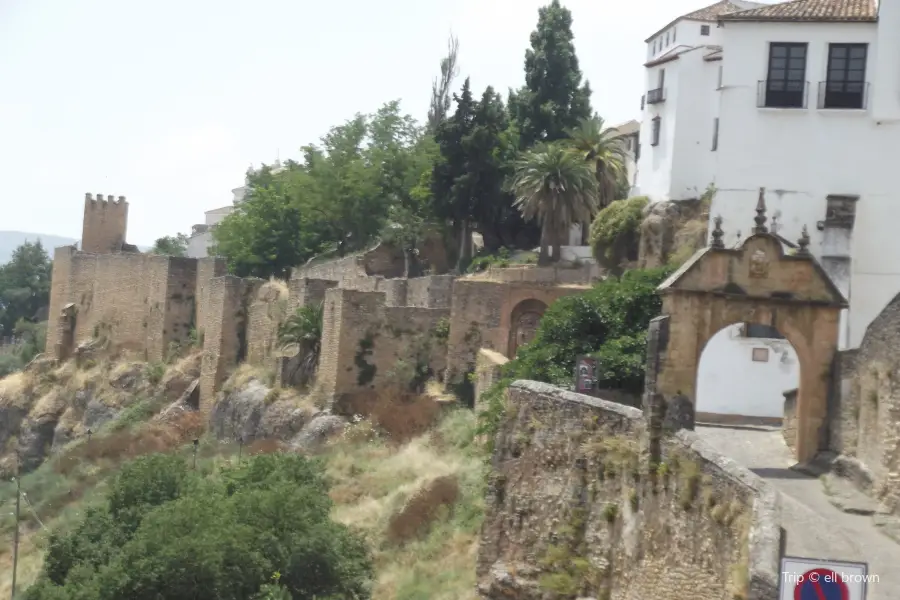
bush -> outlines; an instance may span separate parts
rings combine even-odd
[[[646,355],[646,336],[649,322],[661,313],[661,300],[655,290],[672,270],[667,267],[657,269],[632,270],[619,277],[600,282],[584,294],[562,298],[553,303],[544,314],[532,342],[520,349],[516,358],[501,367],[502,378],[483,394],[481,401],[486,407],[480,418],[479,433],[489,435],[489,442],[499,426],[505,412],[505,389],[515,379],[527,379],[567,386],[572,383],[575,361],[579,355],[592,355],[598,359],[598,383],[600,387],[619,389],[637,393],[643,390]]]
[[[370,597],[371,558],[363,540],[344,526],[330,520],[331,504],[321,464],[297,455],[258,455],[220,474],[204,477],[187,469],[184,459],[174,456],[156,455],[139,459],[126,466],[111,487],[104,504],[88,511],[80,525],[71,533],[52,537],[41,577],[23,596],[25,600],[45,600],[65,598],[111,600],[154,600],[158,598],[213,598],[232,600],[251,598]]]
[[[640,238],[639,230],[643,217],[643,212],[650,200],[646,197],[641,196],[623,200],[616,200],[600,211],[592,223],[590,230],[590,242],[594,256],[600,264],[609,268],[614,268],[619,266],[625,261],[637,260],[638,245]]]

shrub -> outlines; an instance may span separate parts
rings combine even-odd
[[[300,359],[299,372],[299,383],[304,384],[311,380],[318,367],[321,348],[324,308],[323,303],[301,306],[280,326],[278,334],[279,343],[284,347],[297,344]]]
[[[640,236],[639,230],[645,208],[649,202],[649,198],[641,196],[623,200],[616,200],[599,212],[591,225],[590,232],[590,242],[594,256],[600,264],[610,268],[618,267],[625,261],[636,260]]]
[[[187,470],[183,458],[161,455],[139,459],[125,467],[112,486],[105,503],[87,512],[83,521],[71,533],[53,536],[41,577],[22,597],[26,600],[46,600],[64,598],[111,600],[122,598],[145,600],[161,598],[214,598],[233,600],[245,598],[368,598],[373,563],[363,539],[330,519],[331,505],[321,465],[300,455],[257,455],[217,476],[203,477]]]

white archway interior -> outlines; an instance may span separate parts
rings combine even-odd
[[[731,421],[739,421],[741,417],[776,420],[783,418],[785,393],[798,388],[800,380],[800,364],[793,346],[776,330],[766,325],[750,323],[738,323],[727,326],[711,337],[702,352],[698,368],[695,409],[698,419],[724,417]]]

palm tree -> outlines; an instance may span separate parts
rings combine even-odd
[[[283,348],[293,345],[297,345],[299,362],[296,371],[289,376],[292,381],[297,374],[299,384],[304,385],[311,380],[317,369],[320,355],[323,324],[323,303],[300,306],[294,314],[287,318],[279,329],[278,336],[279,342]]]
[[[552,245],[552,261],[558,261],[563,237],[574,223],[589,222],[598,208],[597,183],[592,168],[580,155],[565,144],[555,143],[538,146],[526,153],[516,164],[514,173],[510,183],[510,188],[516,199],[514,204],[521,212],[526,221],[537,218],[542,228],[539,264],[546,264],[548,260],[548,245]]]
[[[592,118],[580,120],[578,127],[568,131],[570,145],[582,154],[585,160],[592,165],[598,185],[598,201],[600,209],[605,208],[613,201],[619,199],[617,191],[621,188],[622,181],[627,179],[626,164],[626,146],[624,137],[614,128],[606,127],[604,119],[596,115]]]

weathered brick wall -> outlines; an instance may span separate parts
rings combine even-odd
[[[233,369],[246,358],[248,347],[247,333],[249,322],[248,310],[253,298],[264,281],[259,279],[245,279],[227,275],[211,279],[209,290],[209,304],[207,312],[200,382],[200,411],[207,415],[216,401],[216,394]]]
[[[832,447],[858,462],[861,471],[867,471],[864,478],[873,480],[872,493],[890,510],[900,513],[900,453],[896,452],[900,444],[900,354],[897,350],[900,345],[900,295],[897,295],[870,324],[855,356],[842,353],[837,360],[835,378],[842,394],[838,405],[829,407],[833,416],[840,420],[832,423]]]
[[[292,279],[300,279],[304,278],[334,280],[341,282],[371,276],[380,276],[388,278],[398,278],[404,275],[404,263],[403,254],[394,247],[388,244],[381,244],[367,251],[329,260],[313,259],[313,263],[294,268],[292,272]]]
[[[366,405],[378,391],[396,381],[404,369],[403,363],[414,360],[414,354],[421,352],[434,372],[443,371],[445,351],[443,346],[430,338],[435,325],[450,313],[445,309],[387,307],[385,293],[342,289],[331,289],[326,292],[324,315],[322,348],[317,383],[323,393],[334,401],[334,410],[341,412],[364,412]]]
[[[450,308],[451,304],[453,284],[455,277],[451,275],[436,275],[407,279],[407,290],[406,305],[418,307],[437,308]]]
[[[171,343],[187,340],[194,307],[196,260],[128,253],[108,254],[93,254],[74,251],[70,248],[60,248],[55,252],[54,281],[51,293],[51,312],[55,323],[63,306],[71,302],[76,308],[75,344],[99,337],[107,339],[111,350],[132,352],[149,361],[163,361]],[[48,348],[55,348],[60,336],[57,327],[48,327]]]
[[[62,340],[62,333],[58,325],[62,308],[74,298],[73,288],[74,284],[73,275],[73,257],[77,251],[74,246],[65,246],[54,249],[52,268],[52,285],[50,293],[49,310],[46,344],[46,351],[57,357],[62,349],[58,347]]]
[[[531,283],[506,283],[470,278],[461,278],[453,281],[448,352],[446,382],[457,383],[463,381],[466,374],[474,369],[478,350],[484,347],[507,355],[509,351],[511,320],[515,308],[525,301],[537,301],[548,306],[560,297],[582,293],[588,288],[577,286],[558,287]]]
[[[205,334],[207,310],[209,304],[211,280],[216,277],[221,277],[227,273],[227,266],[224,259],[217,257],[207,257],[198,259],[195,296],[196,300],[196,307],[195,324],[198,334]]]
[[[789,448],[794,451],[796,447],[796,416],[798,390],[795,389],[784,392],[784,408],[782,422],[782,434],[785,441]]]
[[[194,259],[178,257],[170,257],[167,262],[166,286],[164,312],[163,335],[163,357],[167,356],[170,347],[190,340],[191,330],[195,327],[197,303],[196,293],[198,274],[198,261]]]
[[[338,282],[334,280],[300,278],[292,279],[288,282],[289,291],[288,310],[288,314],[293,314],[297,308],[308,305],[324,302],[326,289],[327,290],[338,286]]]
[[[279,327],[284,321],[287,316],[288,300],[288,290],[286,285],[281,282],[270,281],[260,286],[252,300],[248,310],[247,353],[247,362],[258,365],[265,364],[272,358],[278,344],[277,336]]]
[[[517,382],[509,389],[509,408],[496,437],[491,478],[476,568],[479,590],[487,599],[540,598],[555,591],[563,597],[642,598],[666,600],[739,598],[769,600],[777,595],[781,550],[779,496],[761,479],[705,446],[693,432],[683,430],[660,439],[661,463],[648,461],[649,433],[641,411],[534,382]]]
[[[126,239],[128,204],[122,195],[117,199],[110,195],[104,200],[103,195],[98,193],[95,199],[89,192],[85,197],[85,204],[83,222],[83,230],[80,249],[84,252],[103,254],[120,251]]]

